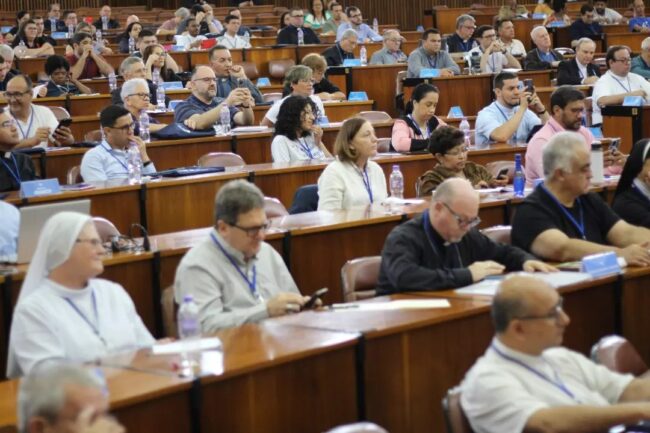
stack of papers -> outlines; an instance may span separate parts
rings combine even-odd
[[[398,300],[386,302],[370,302],[356,303],[334,304],[330,308],[337,311],[379,311],[400,310],[423,309],[446,308],[450,307],[449,301],[446,299],[416,299],[412,300]]]
[[[557,288],[583,282],[591,279],[590,274],[579,272],[561,272],[551,273],[529,273],[525,272],[517,273],[519,275],[528,275],[545,281],[553,287]],[[456,290],[456,293],[470,295],[475,295],[494,296],[499,285],[503,278],[488,278],[477,283]]]
[[[222,345],[220,338],[212,337],[214,338],[207,338],[184,340],[179,340],[171,343],[155,344],[152,348],[152,353],[155,355],[163,355],[178,354],[187,352],[200,351],[214,349],[221,349]]]

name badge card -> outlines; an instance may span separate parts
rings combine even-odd
[[[270,81],[268,77],[259,77],[257,81],[257,86],[269,86],[271,85]]]
[[[361,61],[360,59],[344,59],[342,66],[347,67],[362,66]]]
[[[436,78],[440,76],[440,69],[432,68],[424,68],[420,70],[420,74],[419,77],[422,78]]]
[[[183,85],[181,81],[171,81],[169,82],[165,82],[161,83],[162,86],[164,90],[181,90],[183,89]]]
[[[613,252],[608,252],[606,253],[595,254],[584,257],[581,262],[581,271],[589,274],[595,278],[613,274],[621,273],[621,267],[618,261],[617,255]]]
[[[49,179],[29,181],[23,181],[21,184],[20,195],[24,198],[47,195],[59,193],[60,191],[60,187],[58,179],[54,178]]]
[[[350,92],[348,99],[350,101],[367,101],[368,97],[365,91],[352,91],[354,92]]]
[[[632,106],[636,107],[643,106],[644,104],[644,98],[640,96],[626,96],[623,102],[623,106]]]
[[[447,117],[454,118],[461,118],[465,117],[462,110],[460,106],[452,106],[449,111]]]

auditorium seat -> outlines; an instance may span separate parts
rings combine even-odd
[[[496,225],[498,226],[489,227],[480,231],[492,241],[507,244],[511,244],[511,226],[507,225]]]
[[[464,413],[460,403],[461,392],[459,386],[448,391],[446,396],[442,399],[442,405],[445,418],[445,422],[448,433],[472,433],[474,432],[467,418]]]
[[[388,122],[392,120],[392,117],[388,113],[381,111],[360,111],[357,116],[367,120],[373,123]]]
[[[174,298],[174,286],[169,286],[163,290],[161,300],[163,327],[164,335],[169,338],[178,338],[177,326],[176,319],[177,305]]]
[[[336,427],[333,429],[327,431],[326,433],[389,433],[385,429],[381,427],[374,423],[368,422],[357,422],[359,423],[348,424]]]
[[[201,156],[198,160],[197,164],[202,167],[238,167],[246,165],[244,159],[239,155],[233,153],[227,152],[211,152]]]
[[[626,338],[616,335],[611,335],[601,338],[592,348],[591,353],[591,357],[594,362],[601,364],[613,371],[625,374],[629,373],[638,376],[642,375],[648,371],[648,367],[634,346]]]
[[[102,217],[93,217],[93,222],[100,238],[104,242],[109,241],[111,237],[120,235],[119,231],[111,221]]]
[[[82,179],[80,171],[80,165],[76,165],[72,167],[67,171],[66,180],[67,185],[72,185],[77,183],[82,182],[83,179]]]
[[[271,197],[264,197],[264,208],[267,219],[268,218],[280,217],[289,215],[289,213],[285,207],[277,198]]]
[[[343,266],[341,270],[341,278],[342,282],[343,298],[345,302],[351,302],[374,297],[377,294],[375,288],[377,283],[381,262],[381,256],[372,256],[368,257],[362,257],[347,261]]]
[[[494,161],[489,163],[485,166],[488,171],[492,176],[496,178],[496,177],[501,170],[507,168],[508,170],[507,174],[508,176],[508,183],[512,183],[514,176],[515,166],[514,161],[502,160]]]
[[[70,118],[70,114],[69,113],[65,108],[57,106],[49,106],[50,109],[53,113],[58,121],[65,119]]]
[[[242,66],[246,75],[247,78],[252,81],[256,80],[259,76],[259,72],[255,63],[253,62],[243,61],[238,63],[238,64]]]
[[[84,137],[84,141],[89,142],[93,142],[100,143],[102,139],[101,130],[97,129],[98,130],[93,130],[86,133]]]
[[[304,185],[298,188],[294,194],[292,204],[289,210],[289,214],[295,214],[316,211],[318,204],[318,186],[315,184],[311,184],[307,185]]]
[[[274,101],[282,99],[282,93],[277,92],[274,92],[270,93],[266,93],[262,94],[264,102],[274,102]]]
[[[296,63],[294,59],[273,59],[268,61],[269,74],[272,78],[279,81],[283,81],[286,74],[291,67],[295,66]]]
[[[391,138],[385,137],[383,138],[379,138],[378,140],[377,147],[377,151],[380,153],[386,153],[390,152],[390,148]]]

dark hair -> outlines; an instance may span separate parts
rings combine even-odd
[[[335,6],[342,6],[341,4],[335,1],[335,2],[330,3],[329,8],[330,11],[332,11]]]
[[[315,0],[310,0],[309,12],[315,17],[313,6]],[[320,1],[323,7],[322,15],[325,17],[326,5],[324,0],[317,0]]]
[[[73,13],[76,15],[76,11],[74,10],[65,10],[63,14],[64,18],[64,20],[68,18],[68,14],[69,16],[72,12]]]
[[[25,29],[27,25],[32,24],[36,25],[35,21],[33,19],[29,19],[23,23],[19,26],[19,29],[13,42],[12,43],[12,47],[19,45],[20,41],[25,41],[23,42],[27,43],[27,37],[26,39]],[[33,42],[36,43],[36,39],[38,39],[38,35]]]
[[[494,27],[490,25],[480,25],[476,30],[473,35],[474,38],[478,38],[478,37],[482,38],[484,32],[490,30],[494,30]]]
[[[294,6],[290,8],[288,12],[290,13],[294,11],[297,11],[304,12],[303,8],[298,6]]]
[[[131,23],[126,27],[125,31],[121,34],[119,36],[117,39],[118,42],[122,40],[127,40],[130,38],[130,34],[134,25],[140,25],[141,29],[141,33],[144,29],[143,24],[137,21],[136,21]]]
[[[514,21],[510,18],[504,18],[496,21],[496,26],[495,24],[497,31],[498,31],[504,23],[509,22],[513,23],[512,22]]]
[[[568,104],[577,101],[585,100],[585,96],[580,90],[576,89],[569,85],[563,85],[558,88],[551,94],[550,101],[551,112],[553,112],[553,108],[557,106],[563,110]]]
[[[280,29],[282,29],[286,27],[286,25],[284,22],[285,16],[289,15],[289,11],[286,11],[282,13],[280,17],[280,21],[279,26],[280,24]]]
[[[566,3],[566,0],[553,0],[552,4],[552,8],[555,13],[561,12],[565,7]]]
[[[506,296],[500,296],[498,291],[493,299],[491,309],[491,315],[496,334],[500,334],[506,331],[511,321],[518,318],[526,315],[527,311],[527,305],[525,300],[520,297]]]
[[[144,49],[142,53],[142,59],[146,66],[148,58],[152,55],[154,48],[162,48],[163,52],[165,51],[163,46],[160,44],[151,44]],[[164,81],[169,81],[173,79],[173,71],[167,67],[165,62],[160,70],[160,75]]]
[[[24,10],[20,10],[22,11],[18,11],[16,15],[16,22],[18,23],[24,16],[29,14],[30,13]]]
[[[151,36],[155,36],[155,33],[152,31],[148,29],[144,29],[139,33],[138,38],[139,41],[145,37]]]
[[[58,55],[52,55],[47,58],[45,65],[45,71],[48,76],[55,72],[55,71],[63,67],[66,71],[70,71],[70,65],[68,61],[62,56]]]
[[[439,154],[443,155],[453,148],[462,144],[465,142],[465,137],[463,131],[453,127],[447,126],[442,126],[433,131],[431,135],[430,134],[428,149],[432,155]]]
[[[227,23],[234,19],[240,20],[240,18],[234,15],[229,15],[231,14],[225,16],[227,17],[224,18],[224,22]]]
[[[429,35],[432,34],[437,34],[441,35],[441,33],[438,29],[434,28],[430,28],[423,32],[421,39],[424,41],[426,41],[427,40]]]
[[[196,14],[201,12],[205,12],[205,11],[202,5],[196,4],[190,9],[190,15],[195,16],[196,16]]]
[[[419,83],[415,88],[412,93],[411,98],[408,102],[405,108],[405,112],[408,114],[412,113],[414,106],[413,102],[419,102],[429,93],[433,92],[439,95],[439,90],[436,86],[426,83]]]
[[[608,48],[606,55],[606,62],[609,69],[610,65],[610,61],[614,61],[615,59],[615,53],[619,51],[624,49],[628,51],[628,53],[632,53],[629,47],[624,45],[613,45]]]
[[[291,140],[295,140],[298,138],[296,130],[300,130],[302,121],[302,113],[306,106],[310,105],[315,118],[318,118],[318,109],[315,103],[309,98],[301,96],[289,96],[282,104],[280,108],[275,125],[275,131],[274,135],[281,135],[285,136]],[[300,136],[305,137],[311,134],[309,131],[302,131]]]
[[[643,139],[634,144],[621,173],[615,193],[615,197],[622,193],[623,193],[630,189],[634,180],[640,173],[646,160],[650,159],[650,151],[646,152],[646,147],[650,146],[650,139]]]
[[[91,39],[92,41],[92,35],[88,33],[82,32],[78,32],[80,33],[75,33],[72,38],[72,44],[75,45],[73,44],[81,45],[82,42],[86,39]]]
[[[496,89],[502,89],[505,80],[515,79],[519,76],[515,73],[509,72],[502,72],[498,74],[497,74],[494,79],[494,83],[493,87]]]
[[[358,7],[354,6],[349,6],[345,9],[345,13],[348,17],[351,12],[358,11],[360,12],[360,9]]]
[[[124,106],[118,105],[110,105],[102,110],[100,114],[100,125],[103,127],[111,127],[115,125],[117,119],[130,113]]]
[[[210,49],[208,52],[208,60],[212,59],[212,57],[215,51],[220,50],[228,50],[228,48],[226,46],[217,44],[210,48]]]
[[[580,9],[580,14],[583,15],[587,13],[588,12],[592,12],[594,11],[594,7],[592,5],[588,4],[584,4]]]

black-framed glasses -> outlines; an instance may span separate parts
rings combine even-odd
[[[463,153],[468,153],[470,149],[466,146],[464,146],[460,148],[460,149],[452,151],[447,152],[446,155],[453,156],[457,156]]]
[[[229,225],[245,232],[249,237],[253,237],[257,235],[260,231],[264,231],[265,232],[270,226],[270,222],[267,222],[263,224],[264,225],[249,227],[242,227],[236,224],[229,224]]]
[[[451,214],[457,222],[460,227],[464,227],[468,229],[474,228],[479,225],[481,221],[480,217],[477,216],[471,219],[467,219],[461,216],[453,210],[451,208],[447,203],[441,202]]]
[[[76,243],[87,243],[96,248],[97,247],[103,245],[103,243],[101,239],[97,238],[91,238],[87,239],[76,239]]]
[[[363,14],[358,14],[352,15],[353,14],[349,15],[349,18],[355,18],[363,16],[361,15]]]
[[[114,126],[108,128],[124,131],[127,131],[135,128],[135,122],[132,122],[128,124],[123,126]]]
[[[193,80],[191,80],[195,82],[200,81],[207,84],[215,83],[217,82],[217,78],[215,77],[206,77],[204,78],[197,78]]]
[[[10,98],[17,98],[15,99],[21,98],[25,95],[31,93],[31,90],[25,90],[27,91],[19,92],[5,92],[5,97],[9,99]]]
[[[15,119],[11,119],[0,123],[0,127],[4,128],[8,128],[13,127],[17,125],[17,123]]]
[[[615,62],[620,62],[626,64],[630,64],[632,60],[632,59],[628,57],[629,58],[619,59],[614,59]]]
[[[131,96],[137,96],[143,99],[150,99],[150,95],[149,93],[139,92],[140,93],[135,93],[127,95],[130,97]]]
[[[304,15],[291,15],[292,18],[304,18]]]
[[[560,297],[557,304],[547,314],[535,316],[533,315],[518,317],[514,319],[523,320],[545,320],[552,319],[558,321],[564,311],[563,306],[564,298]]]

